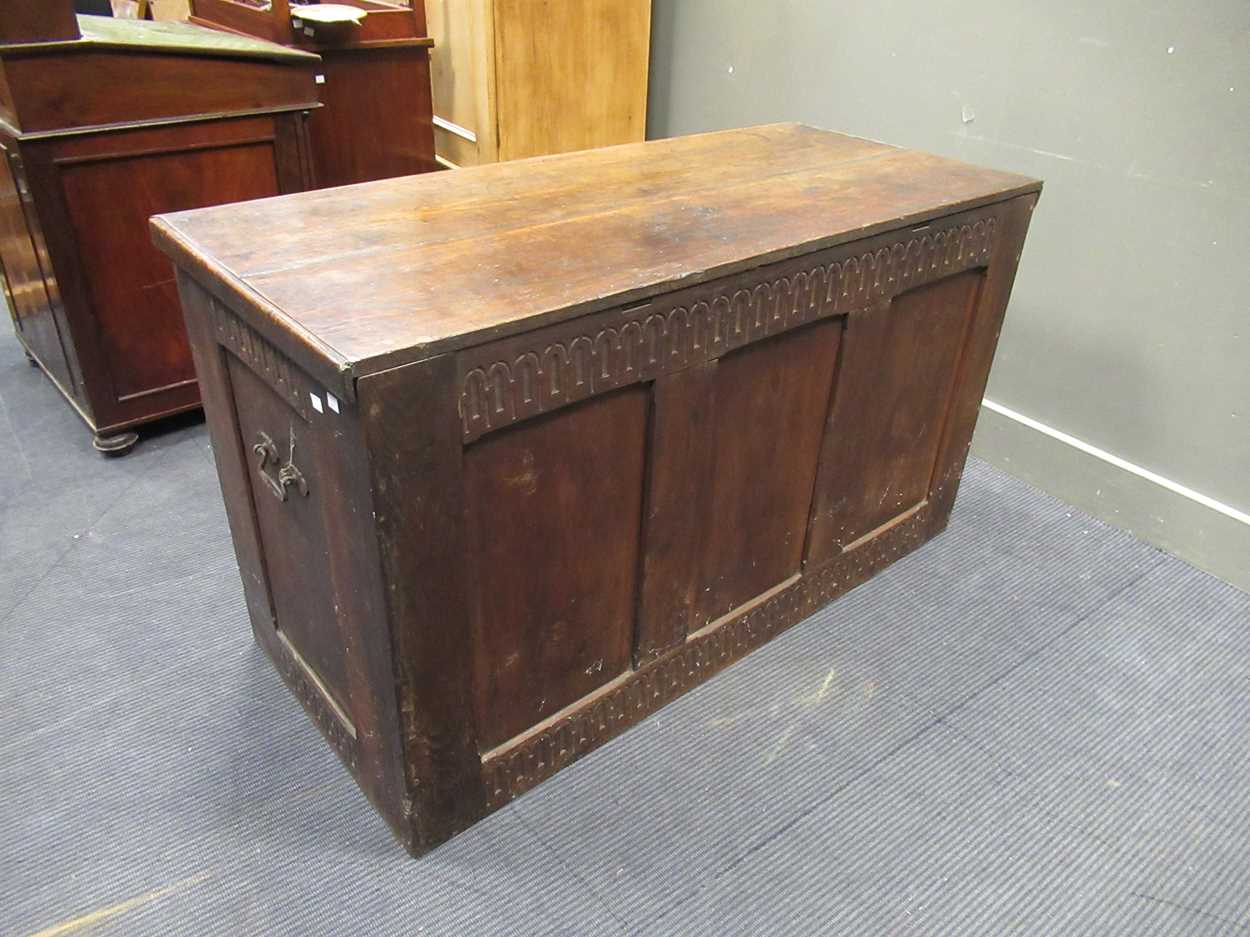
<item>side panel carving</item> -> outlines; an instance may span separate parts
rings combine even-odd
[[[278,350],[261,335],[213,298],[210,304],[210,324],[217,341],[229,350],[259,378],[308,421],[312,419],[309,394],[318,390],[283,353]]]

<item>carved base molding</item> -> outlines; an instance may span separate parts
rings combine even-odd
[[[258,634],[258,642],[268,655],[284,681],[327,740],[353,774],[359,771],[358,741],[355,728],[319,684],[319,680],[310,672],[281,632],[277,632],[274,640],[261,640]]]
[[[944,528],[948,516],[936,514],[931,503],[857,549],[846,552],[819,568],[807,570],[792,584],[713,629],[691,635],[685,645],[622,678],[590,703],[539,731],[525,734],[515,744],[484,756],[482,767],[489,809],[497,809],[759,647],[921,545]]]

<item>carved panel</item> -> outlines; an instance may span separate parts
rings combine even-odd
[[[989,262],[996,228],[992,216],[900,238],[878,240],[878,245],[867,250],[861,245],[828,250],[670,294],[646,306],[592,315],[464,352],[461,357],[462,388],[459,405],[464,441],[472,441],[487,432],[611,389],[646,380],[715,358],[742,346],[825,317],[844,314],[882,302],[899,293]]]
[[[489,809],[497,809],[763,644],[928,540],[945,522],[945,515],[935,515],[927,505],[905,521],[856,550],[841,555],[825,566],[807,571],[798,581],[715,629],[689,639],[684,646],[638,670],[600,698],[545,729],[525,738],[512,748],[483,760],[483,773]]]
[[[318,390],[287,357],[254,329],[213,298],[210,304],[212,329],[219,343],[228,349],[307,421],[311,421],[309,394]]]
[[[356,732],[336,712],[324,693],[309,677],[306,671],[280,640],[270,643],[271,657],[284,681],[303,706],[326,738],[353,772],[360,766]]]

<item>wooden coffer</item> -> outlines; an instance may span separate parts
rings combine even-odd
[[[433,847],[732,663],[941,531],[952,506],[1039,182],[808,128],[779,126],[643,144],[157,218],[156,241],[174,258],[255,636],[356,778],[411,852]]]

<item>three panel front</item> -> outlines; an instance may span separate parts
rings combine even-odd
[[[950,440],[952,403],[961,391],[964,352],[974,325],[993,236],[993,222],[976,221],[799,258],[674,294],[641,307],[593,316],[461,354],[465,500],[475,711],[480,751],[494,756],[540,723],[551,722],[628,682],[631,673],[660,660],[846,553],[860,549],[925,506]]]

